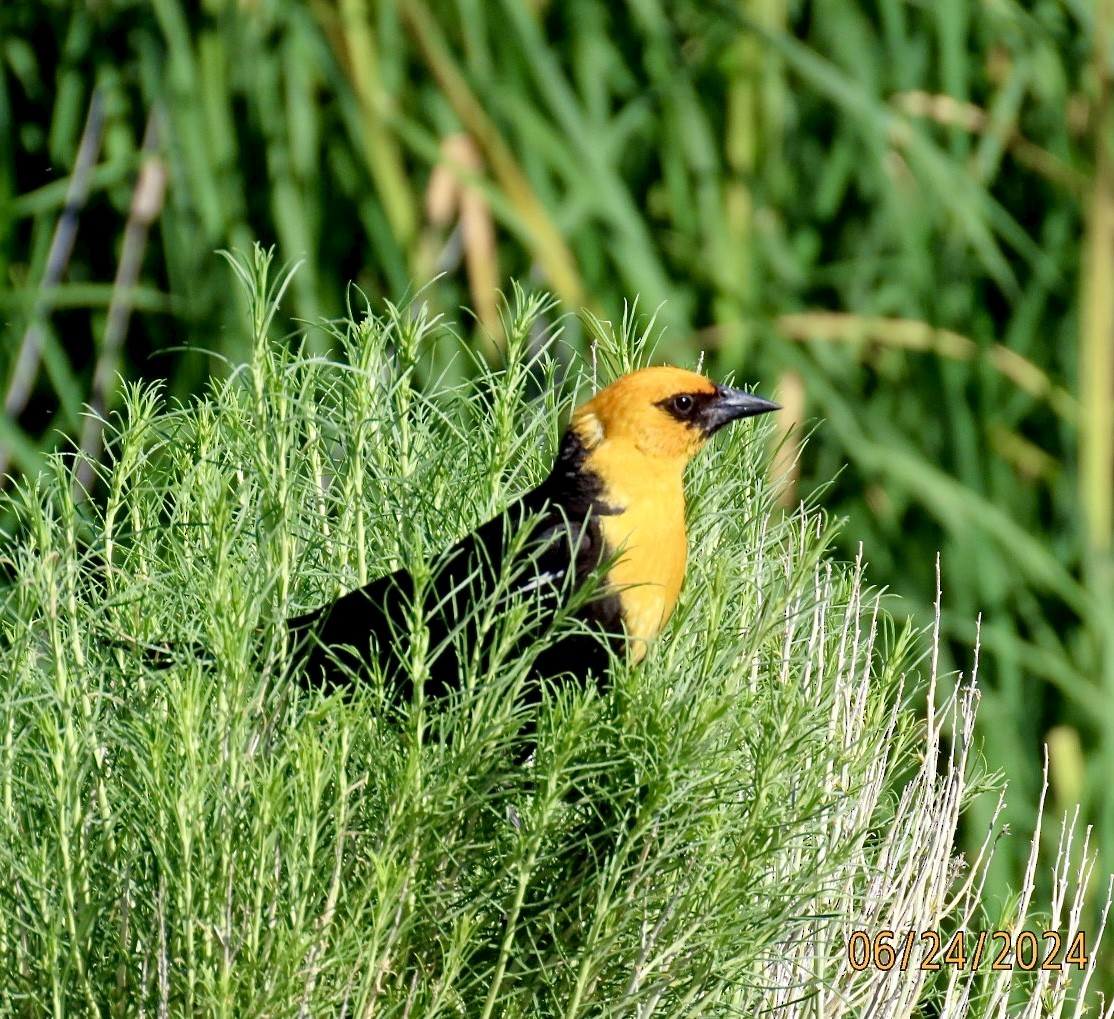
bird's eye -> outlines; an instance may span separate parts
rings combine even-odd
[[[681,394],[674,397],[671,402],[673,411],[679,416],[686,416],[690,414],[694,408],[695,403],[692,397],[686,394]]]

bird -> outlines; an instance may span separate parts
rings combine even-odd
[[[682,587],[688,561],[683,471],[714,433],[732,422],[781,409],[773,402],[676,366],[654,366],[623,375],[577,408],[561,438],[553,467],[542,482],[431,561],[421,580],[404,568],[385,575],[287,623],[297,675],[305,688],[344,688],[367,677],[370,661],[377,662],[395,703],[440,699],[463,687],[463,657],[491,636],[478,619],[479,604],[509,605],[520,598],[528,607],[522,645],[536,653],[520,698],[526,705],[539,702],[543,683],[592,677],[603,690],[613,653],[638,663],[669,620]],[[429,634],[423,668],[414,669],[412,639],[414,619],[420,619]],[[563,612],[579,622],[572,627],[553,627]]]

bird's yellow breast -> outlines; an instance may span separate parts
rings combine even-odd
[[[603,501],[615,512],[597,518],[608,549],[620,556],[609,571],[609,580],[618,593],[623,621],[630,640],[631,659],[637,662],[645,655],[647,643],[658,636],[673,611],[683,582],[687,561],[683,476],[684,462],[664,463],[659,459],[648,461],[623,444],[605,443],[592,452],[586,465],[603,483]]]

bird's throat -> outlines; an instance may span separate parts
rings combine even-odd
[[[648,471],[631,473],[603,485],[601,500],[618,512],[598,516],[600,531],[609,553],[618,556],[607,577],[619,596],[623,621],[631,643],[631,658],[636,661],[644,656],[648,642],[656,638],[673,612],[684,578],[687,562],[685,511],[681,472]]]

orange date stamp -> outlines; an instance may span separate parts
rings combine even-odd
[[[886,971],[896,968],[904,972],[911,968],[927,971],[936,971],[948,966],[959,970],[976,969],[986,962],[991,970],[1061,970],[1075,965],[1081,971],[1088,967],[1085,932],[1081,931],[1066,940],[1060,932],[1048,930],[1039,935],[1032,931],[956,931],[947,942],[934,930],[899,932],[885,929],[871,937],[864,931],[853,931],[847,942],[848,962],[853,970],[860,971],[870,968]]]

